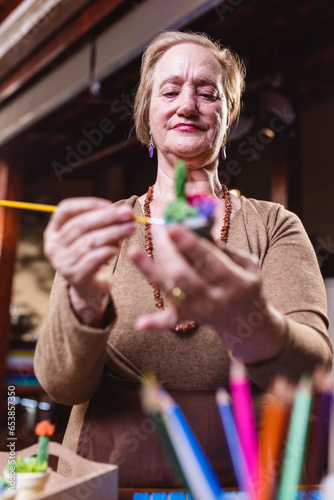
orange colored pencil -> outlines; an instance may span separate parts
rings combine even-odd
[[[259,441],[259,473],[258,500],[271,500],[274,490],[278,471],[277,467],[279,463],[279,456],[282,446],[282,442],[287,426],[289,414],[289,406],[286,401],[287,393],[291,394],[292,399],[292,391],[287,391],[288,383],[284,378],[280,377],[274,381],[272,395],[268,395],[268,400],[262,412]]]

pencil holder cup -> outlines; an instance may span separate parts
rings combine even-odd
[[[52,469],[49,468],[43,472],[24,472],[16,473],[16,489],[15,500],[34,500],[37,494],[41,493],[44,489],[49,478]]]

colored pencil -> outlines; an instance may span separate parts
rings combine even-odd
[[[36,211],[45,212],[53,212],[57,209],[57,205],[49,205],[36,203],[22,202],[6,200],[0,200],[0,205],[5,207]],[[139,223],[146,223],[158,225],[164,225],[165,223],[164,219],[154,218],[149,218],[142,216],[137,216],[133,219]]]
[[[245,460],[239,439],[234,419],[230,402],[230,397],[228,393],[225,389],[221,388],[217,390],[216,397],[218,407],[224,430],[236,478],[240,491],[247,491],[248,485],[245,481],[248,476]]]
[[[54,205],[50,205],[35,203],[22,202],[6,200],[0,200],[0,206],[2,206],[10,208],[15,208],[29,210],[45,212],[54,212],[58,206]]]
[[[271,500],[276,482],[278,471],[276,467],[279,462],[279,455],[287,426],[289,413],[289,403],[292,402],[292,394],[291,387],[287,380],[281,377],[277,377],[273,383],[272,394],[267,395],[267,401],[262,412],[261,419],[259,441],[259,477],[258,500]],[[291,400],[289,401],[289,395],[291,395]]]
[[[332,390],[326,386],[322,391],[315,394],[313,405],[313,418],[310,426],[309,435],[309,441],[312,451],[307,456],[307,460],[308,480],[309,484],[319,484],[326,469],[327,458],[324,453],[324,449],[327,449],[329,436],[329,420],[332,397]]]
[[[294,500],[297,492],[300,479],[307,436],[307,432],[312,399],[311,392],[311,381],[309,377],[303,376],[298,385],[295,396],[290,422],[286,449],[283,464],[278,497],[279,500]]]
[[[35,203],[26,202],[22,202],[7,200],[0,200],[0,206],[10,208],[14,208],[35,211],[52,213],[57,209],[57,205],[51,205]],[[199,216],[186,219],[182,222],[182,225],[190,229],[195,229],[207,225],[207,220],[204,216]],[[158,225],[165,225],[166,223],[165,219],[161,218],[156,218],[141,216],[135,216],[134,221],[138,223]]]
[[[244,365],[232,357],[230,372],[230,383],[235,421],[238,434],[247,467],[245,472],[249,474],[245,482],[249,485],[247,489],[250,499],[254,498],[255,487],[258,479],[258,444],[255,425],[255,421],[252,403],[251,392],[249,383]]]
[[[168,434],[163,422],[162,416],[159,410],[159,404],[157,400],[156,395],[158,389],[158,385],[154,376],[149,374],[142,377],[142,384],[140,394],[141,401],[143,409],[146,413],[152,417],[157,426],[157,432],[166,452],[167,456],[182,484],[185,489],[189,489],[189,486],[184,475],[176,454],[168,435]]]
[[[159,389],[155,395],[159,404],[159,411],[162,416],[164,425],[168,433],[171,442],[194,500],[218,500],[221,492],[221,486],[215,474],[207,460],[204,453],[196,439],[190,427],[176,402],[170,396],[165,390]]]

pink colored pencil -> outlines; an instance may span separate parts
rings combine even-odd
[[[235,359],[231,359],[230,383],[235,421],[239,438],[244,455],[249,475],[247,481],[249,498],[253,500],[258,478],[258,444],[256,432],[251,392],[249,383],[244,365]]]

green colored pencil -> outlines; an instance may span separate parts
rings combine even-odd
[[[156,395],[159,387],[157,382],[153,374],[147,374],[142,377],[142,385],[140,393],[142,405],[145,412],[152,417],[157,426],[157,433],[164,447],[167,456],[184,489],[189,489],[189,486],[184,475],[175,451],[163,422],[163,418],[161,413],[159,410],[159,406]]]
[[[311,379],[307,376],[303,376],[300,381],[296,391],[294,403],[289,427],[287,445],[284,458],[278,497],[279,500],[294,500],[298,487],[300,479],[304,454],[306,443],[308,426],[312,400],[311,391]]]

